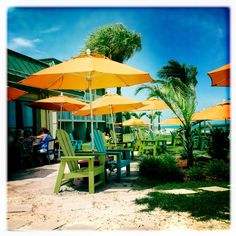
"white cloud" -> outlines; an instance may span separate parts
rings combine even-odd
[[[43,40],[36,38],[38,39],[32,39],[32,40],[20,37],[16,37],[11,40],[9,44],[9,48],[15,49],[24,48],[34,48],[36,43],[38,43],[42,41]]]
[[[61,28],[62,27],[57,26],[59,27],[52,27],[41,31],[42,34],[46,34],[59,31]]]

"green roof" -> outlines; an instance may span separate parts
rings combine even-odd
[[[32,74],[37,72],[50,66],[46,63],[32,58],[14,51],[8,49],[8,58],[7,56],[8,62],[8,80],[11,80],[16,82],[25,78],[31,75]]]

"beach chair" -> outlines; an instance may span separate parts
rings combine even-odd
[[[133,133],[127,133],[122,135],[122,139],[124,146],[125,147],[131,149],[132,157],[133,159],[134,157],[135,142],[135,138]]]
[[[60,160],[60,165],[54,191],[56,193],[60,192],[60,188],[64,183],[66,181],[75,179],[88,177],[88,187],[89,193],[95,193],[95,187],[100,184],[105,184],[105,153],[78,153],[78,155],[75,154],[70,138],[67,132],[61,129],[56,131],[56,135],[61,148],[64,155]],[[99,181],[95,183],[95,176],[100,176]],[[70,172],[65,173],[66,164]],[[88,163],[86,167],[81,167],[84,162]],[[97,161],[98,165],[93,165],[97,156]]]
[[[115,166],[117,170],[117,181],[120,182],[121,178],[121,169],[124,167],[126,167],[126,176],[129,176],[130,174],[130,164],[131,158],[130,154],[131,150],[129,149],[108,149],[106,148],[100,133],[97,129],[94,129],[94,143],[96,148],[98,152],[106,153],[107,156],[111,155],[115,156],[115,162],[112,163],[116,165]]]
[[[156,156],[157,154],[157,143],[154,136],[153,132],[150,129],[149,133],[149,136],[146,136],[146,138],[143,134],[141,135],[140,133],[140,137],[142,137],[142,139],[140,139],[140,145],[138,151],[138,155],[141,156],[148,152],[148,153],[152,153],[153,156]],[[141,133],[141,130],[140,131]]]
[[[74,150],[76,151],[77,150],[81,150],[83,142],[82,140],[75,140],[73,134],[71,133],[70,132],[69,136]]]

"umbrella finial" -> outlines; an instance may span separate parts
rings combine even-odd
[[[91,54],[91,50],[89,49],[87,49],[86,52],[87,55],[90,55]]]

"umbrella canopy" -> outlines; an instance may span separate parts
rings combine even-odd
[[[223,102],[209,108],[203,110],[199,112],[194,113],[191,120],[195,121],[198,120],[230,120],[230,102]]]
[[[160,110],[165,110],[170,108],[166,105],[166,103],[160,99],[156,98],[150,98],[146,100],[143,103],[145,106],[142,107],[137,109],[136,111],[143,111]]]
[[[10,86],[7,87],[8,101],[12,101],[26,94],[27,94],[27,92],[19,89],[13,88],[15,87],[8,87]]]
[[[180,118],[174,117],[167,119],[159,123],[161,125],[173,125],[177,124],[178,125],[182,125],[182,122],[178,119]]]
[[[48,98],[35,101],[30,104],[29,105],[29,106],[36,107],[41,109],[59,111],[75,111],[87,105],[87,103],[79,101],[75,99],[65,96],[61,94],[60,96],[53,96]]]
[[[139,101],[115,94],[106,94],[92,102],[93,114],[93,115],[97,115],[112,114],[120,112],[129,111],[143,106],[143,103]],[[90,108],[89,104],[86,106],[74,113],[75,117],[76,115],[83,116],[89,116],[90,114]]]
[[[153,80],[148,73],[134,68],[124,64],[113,61],[106,57],[98,54],[91,54],[82,54],[72,59],[48,68],[42,70],[19,82],[23,84],[46,89],[54,89],[59,90],[64,89],[85,90],[94,89],[107,88],[129,86],[143,83],[148,82],[152,82]],[[91,79],[91,85],[89,84]]]
[[[141,126],[141,127],[145,126],[149,126],[150,124],[150,123],[141,119],[134,118],[130,118],[132,119],[127,120],[122,123],[123,126],[137,126],[137,127]]]
[[[59,111],[60,111],[60,117],[62,117],[62,111],[75,111],[87,105],[88,104],[77,100],[63,95],[63,93],[62,92],[60,96],[53,96],[49,98],[38,100],[33,102],[28,106],[36,107],[40,109]],[[60,130],[61,128],[61,121],[60,123]]]
[[[219,86],[226,87],[230,86],[230,64],[227,64],[215,70],[211,71],[207,73],[211,79],[212,85],[213,86]]]
[[[94,150],[93,118],[92,107],[92,89],[107,88],[129,86],[142,83],[154,81],[147,72],[144,72],[118,62],[113,61],[106,57],[98,54],[91,54],[88,49],[86,54],[82,54],[79,56],[72,59],[40,71],[21,81],[22,84],[29,85],[46,89],[56,89],[60,90],[64,89],[85,90],[89,90],[90,98],[90,107],[92,142],[92,150]]]

